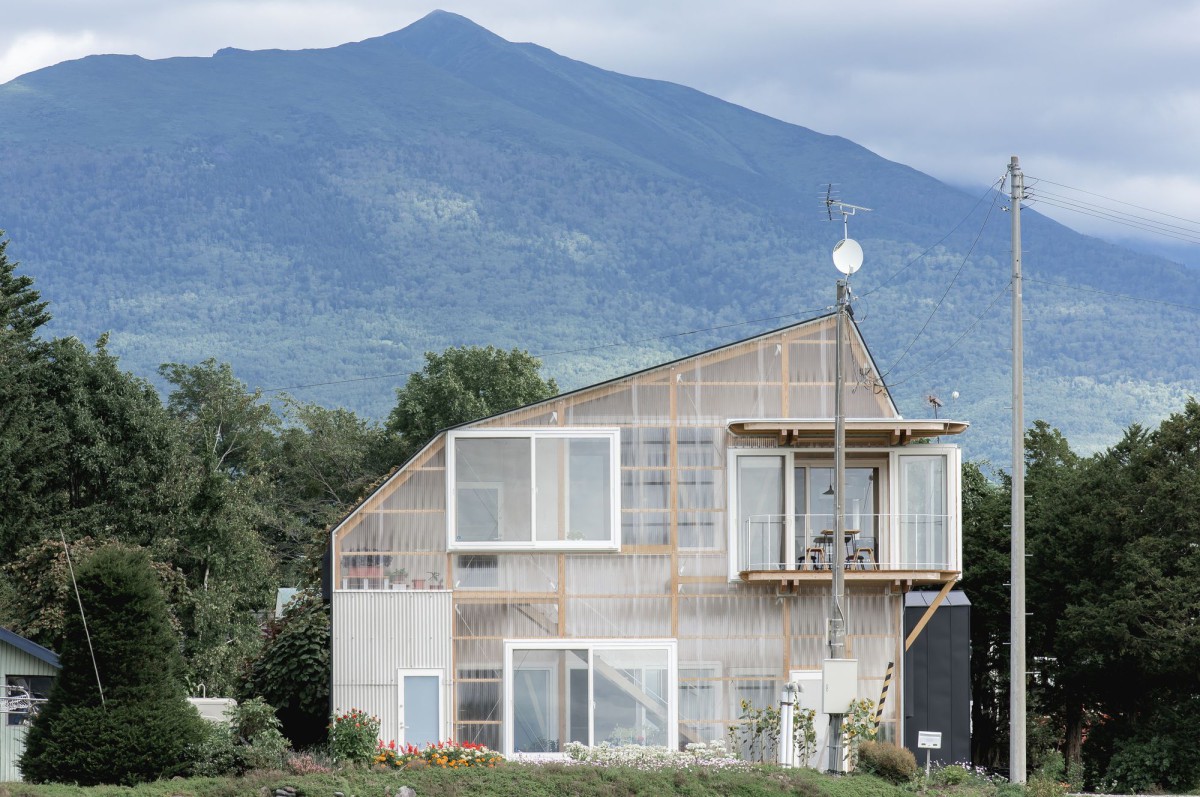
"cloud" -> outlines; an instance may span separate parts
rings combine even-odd
[[[1200,0],[1134,4],[1125,0],[1008,0],[1004,4],[955,0],[859,0],[851,5],[790,0],[573,0],[460,0],[448,8],[514,42],[533,42],[605,69],[687,85],[780,119],[853,140],[880,154],[956,184],[982,187],[1002,173],[1010,155],[1018,154],[1029,172],[1144,205],[1184,203],[1184,216],[1200,205],[1200,94],[1194,80],[1200,69]],[[426,0],[115,0],[102,4],[62,0],[20,4],[5,17],[10,46],[0,52],[0,81],[59,61],[97,52],[128,52],[151,58],[210,54],[223,47],[292,49],[335,46],[400,29],[430,12],[437,5]],[[1064,213],[1061,220],[1094,230],[1098,220],[1072,220]]]
[[[59,33],[46,29],[36,29],[19,33],[8,47],[0,51],[0,84],[15,77],[65,60],[69,60],[96,53],[100,48],[99,40],[90,30],[76,33]]]

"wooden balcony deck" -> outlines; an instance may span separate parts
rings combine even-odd
[[[845,583],[848,590],[854,585],[881,585],[888,584],[906,588],[917,586],[940,585],[957,580],[962,573],[958,571],[930,569],[888,569],[883,566],[878,569],[845,569]],[[759,584],[774,586],[786,592],[800,588],[832,583],[832,572],[827,569],[773,569],[741,571],[738,575],[744,583]]]

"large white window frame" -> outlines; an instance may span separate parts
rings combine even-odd
[[[551,651],[570,650],[587,652],[588,745],[592,746],[600,741],[593,738],[595,730],[595,656],[597,652],[614,651],[652,651],[666,653],[666,680],[664,695],[667,704],[666,719],[666,748],[677,749],[679,738],[679,689],[677,641],[673,639],[519,639],[504,641],[504,703],[502,732],[504,755],[514,756],[515,720],[515,703],[514,652],[520,650]],[[566,756],[561,747],[558,753],[522,753],[528,757],[559,758]],[[556,706],[556,711],[561,711],[563,707]]]
[[[957,446],[946,444],[923,444],[901,448],[886,449],[870,448],[847,448],[847,454],[854,457],[847,462],[847,467],[869,467],[878,468],[880,482],[875,491],[880,516],[877,526],[879,551],[890,551],[889,558],[898,563],[902,542],[899,515],[905,511],[901,487],[902,459],[906,457],[945,457],[947,527],[949,570],[962,571],[961,451]],[[739,536],[739,459],[746,457],[784,457],[784,531],[787,540],[794,540],[797,499],[793,475],[796,467],[832,467],[833,450],[828,448],[794,449],[781,448],[765,449],[729,449],[727,457],[727,515],[728,577],[731,582],[738,581],[740,547]]]
[[[446,445],[446,487],[447,549],[451,551],[472,552],[493,552],[535,550],[574,551],[619,551],[621,544],[620,479],[620,428],[519,427],[511,428],[454,430],[447,433]],[[530,521],[530,540],[457,540],[457,470],[456,441],[466,439],[490,439],[525,439],[529,445]],[[587,439],[607,441],[609,462],[609,534],[607,539],[596,540],[576,539],[538,539],[537,441],[547,439]],[[568,473],[566,484],[560,484],[561,511],[570,515],[570,482]],[[462,487],[480,483],[473,480],[463,480]],[[502,505],[506,499],[501,488],[498,499]]]

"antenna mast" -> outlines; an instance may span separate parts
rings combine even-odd
[[[832,589],[829,624],[829,659],[834,662],[845,663],[845,645],[846,627],[844,585],[846,552],[844,503],[845,483],[845,416],[843,400],[844,385],[843,364],[844,355],[845,321],[849,304],[849,277],[861,267],[863,256],[861,246],[848,236],[848,217],[868,208],[848,204],[833,198],[831,183],[824,202],[831,221],[835,210],[842,215],[844,236],[833,248],[834,265],[843,276],[837,282],[835,366],[834,392],[835,404],[835,477],[834,481],[835,497],[834,529],[831,561]],[[842,772],[843,754],[842,712],[826,710],[830,718],[830,771]],[[833,671],[830,667],[824,677]]]

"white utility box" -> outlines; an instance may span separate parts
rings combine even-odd
[[[822,713],[843,715],[849,713],[851,704],[857,698],[858,680],[858,663],[856,659],[825,659],[822,664]]]

